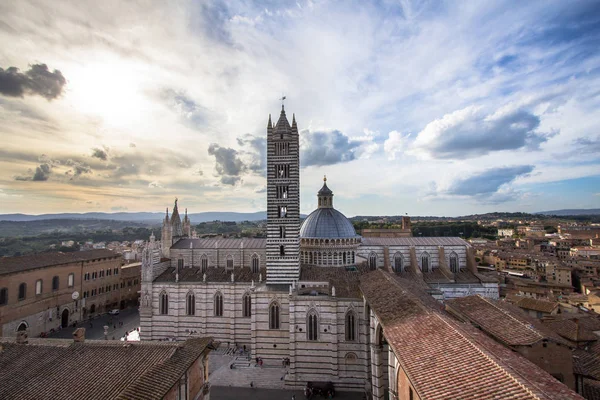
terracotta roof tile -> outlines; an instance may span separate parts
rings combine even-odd
[[[168,389],[172,387],[191,363],[198,358],[211,342],[211,338],[189,339],[181,344],[148,342],[127,343],[108,341],[87,341],[83,343],[72,343],[68,346],[54,344],[52,339],[30,342],[35,344],[21,345],[5,341],[0,342],[0,399],[13,399],[34,400],[46,398],[102,400],[106,399],[139,398],[130,393],[142,384],[148,390],[152,391],[153,397],[145,396],[144,399],[162,398]]]
[[[75,262],[88,261],[105,258],[120,258],[121,256],[109,250],[103,249],[75,252],[64,253],[60,252],[48,253],[42,253],[30,255],[14,257],[6,257],[0,258],[0,275],[30,270]]]
[[[564,338],[576,343],[579,342],[595,341],[599,338],[595,334],[583,326],[577,321],[570,319],[561,319],[543,320],[543,323],[555,332]]]
[[[509,346],[531,345],[542,340],[550,340],[567,345],[563,339],[538,321],[525,315],[517,308],[508,304],[476,295],[449,300],[445,303],[450,312],[475,324],[488,334]]]
[[[578,395],[526,359],[488,337],[470,325],[457,322],[447,317],[433,299],[427,301],[426,294],[414,286],[393,278],[384,271],[378,270],[361,277],[361,291],[382,324],[384,335],[420,397],[429,400],[456,399],[472,400],[499,399],[582,399]]]
[[[558,306],[558,302],[553,302],[536,299],[531,298],[527,297],[522,297],[516,304],[517,306],[524,309],[542,312],[548,313],[552,313]]]

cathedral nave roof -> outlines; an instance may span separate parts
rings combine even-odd
[[[370,237],[362,237],[362,244],[366,246],[466,246],[470,247],[471,245],[464,240],[458,237],[402,237],[392,238]]]
[[[243,246],[244,249],[266,249],[266,238],[207,238],[203,239],[197,238],[185,238],[176,242],[171,248],[174,249],[216,249],[214,248],[223,249],[239,249]],[[192,247],[189,247],[191,243]]]
[[[264,281],[266,278],[266,268],[260,268],[258,273],[253,273],[249,267],[236,268],[227,271],[225,267],[208,267],[206,270],[207,282],[231,282],[231,273],[233,272],[235,282],[246,282],[250,283],[253,279],[258,284],[261,273]],[[203,282],[204,274],[200,267],[187,267],[179,269],[178,282]],[[153,281],[159,283],[164,282],[170,282],[174,283],[176,280],[176,267],[169,267]]]

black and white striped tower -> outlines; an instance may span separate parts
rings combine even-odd
[[[299,231],[300,227],[299,188],[299,135],[294,115],[291,127],[286,117],[283,104],[281,114],[275,126],[273,127],[270,114],[267,129],[267,243],[266,248],[267,284],[289,284],[299,279],[300,270],[299,255]]]

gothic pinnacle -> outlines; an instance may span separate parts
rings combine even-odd
[[[272,114],[269,114],[268,127],[268,129],[271,129],[272,128],[271,115]]]

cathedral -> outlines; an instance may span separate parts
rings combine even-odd
[[[176,201],[170,217],[167,210],[163,225],[160,245],[152,240],[143,253],[140,315],[142,340],[184,339],[194,336],[211,336],[223,345],[247,346],[253,358],[260,357],[267,363],[280,365],[283,358],[291,360],[285,384],[291,388],[304,386],[307,381],[330,381],[341,390],[363,390],[367,381],[374,398],[384,398],[400,390],[397,376],[390,372],[398,361],[387,347],[376,309],[372,308],[365,291],[374,281],[365,282],[365,276],[381,273],[382,286],[395,279],[440,301],[475,294],[498,299],[498,282],[478,274],[473,251],[469,243],[457,237],[411,237],[410,218],[404,216],[401,235],[357,234],[351,222],[334,207],[333,195],[326,178],[317,193],[318,207],[301,224],[300,215],[299,135],[295,115],[290,125],[283,106],[277,123],[273,125],[270,115],[267,125],[267,238],[197,238],[192,235],[191,224],[186,212],[182,222]]]

